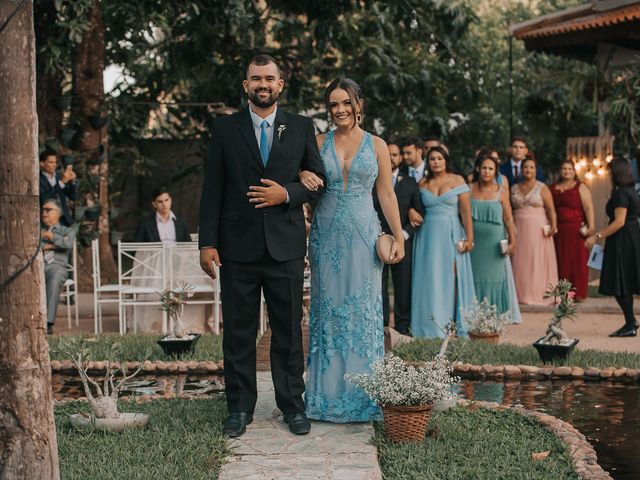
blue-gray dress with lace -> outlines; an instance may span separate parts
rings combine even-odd
[[[380,410],[362,390],[344,380],[345,373],[370,373],[372,363],[384,355],[381,285],[382,264],[376,255],[375,243],[381,229],[373,204],[371,193],[378,173],[378,166],[372,136],[365,132],[357,153],[352,161],[345,184],[340,161],[336,153],[333,130],[326,135],[321,151],[328,185],[315,210],[309,241],[311,273],[310,340],[307,370],[306,403],[307,414],[310,418],[335,422],[356,422],[380,419]]]

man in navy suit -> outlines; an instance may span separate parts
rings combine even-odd
[[[57,166],[57,157],[55,153],[51,151],[45,150],[39,156],[40,165],[39,186],[39,192],[40,208],[44,205],[45,201],[51,199],[55,200],[59,203],[61,210],[61,217],[59,223],[64,226],[69,227],[75,222],[67,204],[67,200],[75,201],[76,197],[76,188],[75,184],[76,174],[73,170],[73,165],[66,165],[62,173],[56,172]]]
[[[507,177],[510,187],[522,180],[522,162],[526,157],[529,152],[526,140],[522,137],[514,137],[511,143],[510,151],[511,157],[509,161],[501,165],[498,172]],[[538,166],[536,174],[537,181],[545,182],[544,174],[541,168]]]
[[[399,168],[402,161],[399,146],[389,142],[388,147],[392,168],[392,179],[398,203],[402,227],[405,238],[405,256],[401,262],[392,265],[384,264],[382,278],[383,310],[384,325],[387,326],[389,322],[390,306],[388,288],[389,275],[391,276],[394,290],[394,308],[395,330],[404,335],[410,335],[411,280],[412,260],[412,241],[415,230],[409,218],[409,211],[411,207],[423,215],[423,208],[416,180],[405,171]],[[380,220],[383,231],[390,232],[389,227],[374,190],[373,201]],[[411,142],[405,143],[415,149],[415,144]],[[422,151],[418,148],[415,153],[420,156]]]

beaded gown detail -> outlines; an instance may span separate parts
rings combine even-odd
[[[312,419],[336,422],[361,422],[381,419],[380,409],[361,389],[343,380],[346,373],[371,373],[371,364],[384,355],[381,283],[382,265],[376,254],[375,243],[381,231],[380,223],[374,207],[371,193],[378,174],[378,166],[372,136],[365,132],[358,150],[351,164],[346,184],[344,184],[342,166],[336,153],[333,130],[326,135],[320,152],[326,174],[327,186],[315,209],[309,240],[309,253],[311,272],[311,287],[309,353],[307,363],[307,380],[305,398],[307,415]]]

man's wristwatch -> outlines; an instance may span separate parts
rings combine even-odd
[[[595,236],[597,240],[601,240],[603,237],[601,233],[597,232],[595,235]]]

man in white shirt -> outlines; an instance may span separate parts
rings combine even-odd
[[[414,138],[409,138],[403,141],[401,146],[403,163],[406,167],[406,174],[414,179],[418,184],[423,177],[424,177],[426,164],[422,157],[422,149],[423,143],[420,139],[413,137]]]
[[[134,241],[139,242],[157,242],[161,241],[166,244],[175,244],[175,242],[184,242],[191,241],[188,228],[185,222],[178,218],[172,211],[172,199],[167,189],[163,187],[152,192],[152,205],[156,212],[141,220],[134,237]]]

